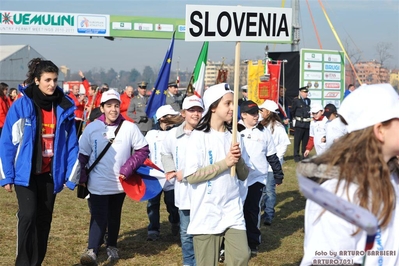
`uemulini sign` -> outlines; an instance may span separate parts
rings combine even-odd
[[[60,35],[89,36],[109,36],[109,15],[91,14],[62,13],[48,12],[37,12],[15,11],[0,11],[1,15],[0,26],[0,32],[4,34],[27,34]]]

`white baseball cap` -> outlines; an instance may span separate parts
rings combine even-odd
[[[227,83],[221,83],[209,87],[204,93],[203,97],[203,101],[205,109],[203,115],[204,116],[206,115],[209,110],[210,105],[212,104],[221,98],[226,94],[229,93],[233,93],[233,91],[232,91]]]
[[[348,125],[347,126],[348,133],[366,128],[381,122],[387,121],[394,118],[399,118],[399,95],[390,84],[374,84],[372,85],[363,85],[349,94],[343,101],[338,111],[339,114],[344,118]]]
[[[186,110],[191,108],[195,106],[201,107],[203,110],[204,108],[203,104],[202,99],[195,95],[191,95],[193,96],[186,97],[183,102],[182,107],[183,110]]]
[[[119,101],[120,102],[121,102],[120,98],[120,94],[116,91],[113,89],[109,89],[109,90],[102,93],[101,102],[102,103],[104,103],[110,100],[114,99]]]
[[[324,107],[319,103],[315,103],[313,104],[312,105],[310,111],[310,113],[316,113],[320,111],[324,111]]]
[[[279,109],[278,105],[274,101],[270,100],[265,100],[264,103],[259,106],[259,109],[265,109],[271,112],[275,113],[279,113],[278,109]]]
[[[176,115],[181,114],[177,111],[175,111],[171,105],[163,105],[157,109],[156,114],[155,113],[156,120],[158,120],[163,117],[167,115]]]

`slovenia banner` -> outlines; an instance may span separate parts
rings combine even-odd
[[[164,172],[157,167],[152,161],[147,158],[143,165],[138,168],[135,174],[124,180],[120,179],[123,188],[127,196],[136,201],[145,201],[155,197],[161,192],[164,186],[166,180]]]

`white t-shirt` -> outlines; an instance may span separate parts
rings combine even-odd
[[[328,119],[324,116],[323,119],[318,121],[314,120],[312,120],[310,124],[309,135],[311,137],[313,137],[314,145],[315,150],[317,155],[318,155],[324,152],[326,148],[325,149],[326,144],[321,141],[324,136],[325,138],[326,134],[325,126]]]
[[[269,165],[266,157],[277,153],[275,146],[272,136],[269,130],[265,127],[262,131],[255,127],[253,128],[247,128],[238,133],[241,135],[245,148],[250,158],[250,160],[255,169],[254,171],[250,171],[247,180],[248,187],[258,182],[262,184],[266,185],[267,174]]]
[[[305,210],[305,228],[304,251],[304,256],[300,266],[312,265],[314,259],[329,259],[334,258],[329,252],[337,252],[339,259],[353,259],[354,263],[362,264],[362,258],[359,253],[356,257],[356,254],[342,253],[346,251],[364,251],[367,235],[365,231],[361,231],[353,237],[352,234],[357,230],[356,226],[350,223],[330,212],[326,211],[320,216],[321,213],[324,209],[319,205],[310,200],[307,200]],[[399,237],[399,213],[398,209],[399,203],[399,183],[397,177],[391,176],[391,182],[394,188],[396,197],[396,209],[393,211],[391,220],[388,226],[377,234],[372,251],[394,251],[395,255],[380,256],[376,255],[366,256],[366,265],[372,266],[383,265],[399,265]],[[338,179],[334,179],[325,182],[320,186],[334,193],[345,200],[353,202],[353,197],[358,186],[352,183],[349,187],[350,200],[344,189],[344,185],[342,182],[336,194],[335,190]],[[327,255],[323,256],[321,252],[326,252]]]
[[[189,139],[189,135],[185,134],[177,138],[176,136],[176,132],[179,127],[175,127],[168,131],[164,141],[161,149],[161,153],[167,155],[171,155],[174,161],[176,172],[184,169],[184,166],[186,158],[186,150],[190,144]],[[190,210],[189,184],[186,182],[181,182],[175,181],[174,186],[175,202],[175,206],[182,210]]]
[[[246,230],[243,212],[243,197],[247,195],[243,191],[247,188],[244,183],[237,179],[236,175],[232,177],[229,169],[211,180],[190,185],[191,195],[190,222],[187,232],[189,234],[218,234],[222,233],[228,228],[232,228],[240,230]],[[212,129],[207,133],[195,130],[191,133],[190,140],[190,147],[187,151],[187,156],[184,176],[188,176],[194,173],[199,169],[225,159],[230,149],[232,140],[232,135],[229,131],[219,132]],[[248,166],[251,167],[243,143],[239,134],[237,134],[237,141],[240,145],[242,157]]]
[[[145,138],[149,144],[150,155],[149,155],[152,162],[161,169],[163,170],[163,165],[161,159],[161,153],[163,142],[168,132],[169,131],[153,130],[149,130],[146,135]],[[163,189],[165,191],[169,191],[174,189],[174,185],[175,179],[171,179],[173,180],[167,181],[165,183]]]
[[[347,133],[347,129],[345,125],[346,124],[343,124],[340,118],[336,118],[332,120],[327,122],[325,126],[326,126],[326,149],[327,149],[332,145],[334,141]]]
[[[281,164],[283,164],[283,158],[286,152],[287,148],[287,146],[291,144],[288,135],[285,130],[284,126],[280,123],[276,123],[274,127],[274,131],[272,132],[271,124],[267,125],[269,126],[267,127],[272,134],[273,139],[276,149],[277,153],[277,157],[279,158]],[[269,164],[269,167],[268,171],[272,173],[272,169]]]
[[[99,162],[89,174],[88,187],[90,193],[97,195],[109,195],[124,192],[121,183],[120,185],[119,177],[120,169],[126,161],[130,158],[132,149],[137,150],[142,148],[147,145],[147,143],[143,135],[135,124],[125,120],[111,146],[104,155]],[[109,141],[108,139],[113,137],[117,126],[108,126],[99,120],[95,120],[86,127],[79,141],[79,152],[85,155],[89,156],[89,160],[88,167],[92,164],[105,147]]]

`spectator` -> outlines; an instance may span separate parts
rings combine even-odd
[[[124,93],[121,96],[121,102],[120,111],[122,116],[127,120],[131,122],[135,122],[128,116],[128,109],[130,105],[131,99],[133,99],[133,94],[134,88],[131,86],[126,86]]]
[[[356,89],[354,85],[353,84],[349,84],[347,90],[346,89],[344,95],[343,99],[344,99],[352,92]]]
[[[170,82],[168,85],[168,91],[166,94],[166,105],[171,105],[175,111],[180,111],[182,106],[182,102],[183,96],[179,93],[178,88],[178,86],[176,82]]]
[[[133,97],[131,101],[130,100],[130,105],[128,109],[127,114],[136,124],[144,136],[146,136],[147,132],[152,129],[153,120],[152,118],[148,118],[146,112],[145,112],[147,105],[148,100],[149,98],[146,93],[147,91],[147,82],[142,81],[138,85],[138,92],[137,96]]]

